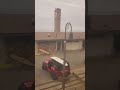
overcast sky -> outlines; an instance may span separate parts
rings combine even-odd
[[[64,31],[65,24],[68,22],[70,22],[72,25],[74,33],[75,32],[84,32],[85,30],[85,0],[35,0],[35,28],[36,32],[49,32],[47,31],[53,32],[54,30],[54,12],[55,8],[60,8],[61,10],[61,31]]]

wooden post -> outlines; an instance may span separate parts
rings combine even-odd
[[[57,50],[57,40],[56,42],[56,52]]]
[[[62,40],[61,43],[61,51],[63,51],[62,46]]]

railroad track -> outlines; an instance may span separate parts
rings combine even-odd
[[[76,74],[74,73],[66,79],[65,86],[66,89],[74,86],[74,87],[77,86],[75,87],[80,86],[85,86],[84,82],[85,84],[85,74],[83,73]],[[55,81],[52,80],[48,82],[42,83],[35,86],[36,90],[62,90],[62,79],[59,79]]]

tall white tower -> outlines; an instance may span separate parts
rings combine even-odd
[[[62,9],[56,8],[54,14],[54,32],[60,32],[61,20],[61,10]]]

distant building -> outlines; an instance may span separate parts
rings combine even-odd
[[[61,9],[57,8],[56,7],[54,14],[54,31],[56,32],[60,32],[61,19]]]
[[[35,41],[36,51],[39,47],[40,48],[47,50],[58,51],[63,51],[64,47],[64,39],[65,33],[63,32],[56,33],[54,32],[36,32],[35,35]],[[85,33],[83,32],[73,32],[73,40],[70,40],[69,37],[69,32],[67,32],[67,37],[66,50],[79,50],[85,47],[83,45],[85,38]]]
[[[56,51],[63,51],[64,47],[65,32],[61,32],[60,28],[61,22],[61,9],[57,8],[56,7],[54,14],[54,32],[36,32],[35,35],[35,44],[36,50],[34,51],[36,51],[40,48],[53,52]],[[70,36],[70,32],[68,32],[66,33],[67,37],[66,50],[79,50],[83,48],[83,43],[85,39],[85,33],[83,32],[73,32],[73,39],[71,40],[69,36]]]

